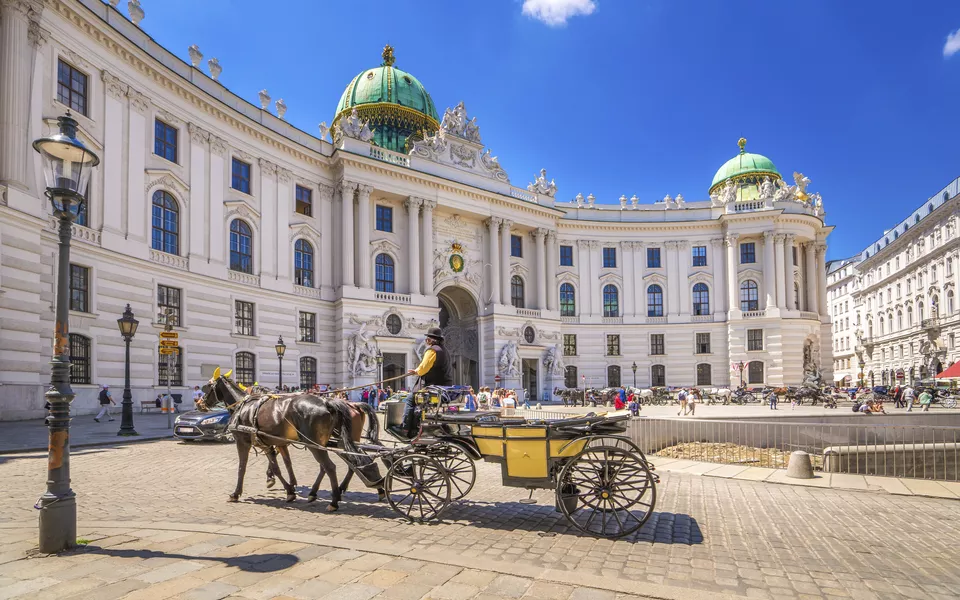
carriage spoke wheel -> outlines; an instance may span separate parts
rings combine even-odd
[[[410,454],[397,459],[388,471],[384,481],[384,486],[388,501],[393,510],[408,520],[415,522],[425,522],[438,518],[451,501],[451,484],[445,467],[437,460],[423,454]]]
[[[476,468],[473,460],[458,445],[446,443],[439,443],[430,447],[428,455],[438,461],[445,469],[451,485],[451,501],[459,500],[465,497],[473,488],[476,478]]]
[[[655,505],[656,490],[653,476],[642,456],[625,448],[605,445],[586,448],[564,466],[559,476],[556,492],[558,505],[569,522],[582,532],[598,537],[609,538],[620,538],[638,531],[649,518]]]

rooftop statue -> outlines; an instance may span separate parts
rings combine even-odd
[[[727,205],[736,202],[737,196],[737,185],[732,180],[728,180],[723,187],[720,193],[720,197],[721,205]]]
[[[554,197],[558,188],[552,178],[548,183],[546,177],[546,169],[541,169],[539,177],[535,178],[534,182],[530,183],[527,188],[529,191],[545,195],[550,197]]]
[[[760,185],[760,197],[763,199],[773,198],[776,192],[776,188],[773,182],[770,177],[764,177]]]
[[[479,127],[476,123],[476,116],[467,121],[464,127],[463,137],[469,141],[479,143],[481,142],[479,130]]]
[[[789,186],[781,180],[776,181],[776,189],[773,196],[775,202],[791,201],[795,199],[796,188],[793,186]]]
[[[374,134],[374,130],[370,129],[368,120],[361,120],[358,115],[357,109],[353,108],[350,115],[339,122],[336,126],[336,130],[335,137],[345,136],[365,142],[370,142],[373,138]]]
[[[467,123],[467,114],[465,109],[464,102],[460,101],[454,109],[446,108],[441,124],[441,130],[449,134],[455,135],[459,137],[466,137],[464,134]],[[476,133],[479,141],[479,133],[478,128]]]
[[[582,193],[578,193],[575,199],[576,203],[577,206],[582,208],[584,204],[584,197]]]
[[[803,175],[802,173],[794,172],[793,177],[796,184],[796,190],[795,195],[797,200],[802,202],[807,200],[806,188],[810,184],[811,180]]]

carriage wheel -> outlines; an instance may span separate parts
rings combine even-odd
[[[650,517],[656,501],[656,490],[653,476],[642,455],[617,446],[589,446],[565,464],[559,476],[556,491],[557,503],[567,520],[580,531],[594,536],[614,539],[629,535],[639,530]]]
[[[957,402],[956,398],[948,398],[943,401],[943,403],[944,407],[952,409],[952,408],[956,408],[957,404]]]
[[[409,454],[396,460],[388,471],[384,481],[384,487],[390,506],[399,514],[410,521],[425,522],[438,518],[451,501],[451,484],[445,467],[438,461],[428,456],[420,454]]]
[[[440,462],[445,469],[451,485],[451,501],[459,500],[466,496],[473,488],[476,478],[476,468],[474,462],[463,449],[454,444],[446,443],[441,443],[430,446],[428,455]]]

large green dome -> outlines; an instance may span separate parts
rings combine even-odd
[[[775,181],[783,178],[771,160],[763,155],[748,153],[744,150],[746,140],[742,138],[739,143],[741,149],[740,153],[723,164],[716,173],[710,187],[710,193],[730,179],[738,180],[747,179],[754,181],[758,180],[760,176],[769,176]]]
[[[439,120],[433,100],[420,81],[412,75],[393,66],[395,61],[392,46],[384,47],[382,64],[378,67],[361,72],[348,84],[337,106],[333,125],[356,108],[360,118],[369,120],[371,129],[375,131],[374,142],[379,146],[398,152],[407,152],[407,139],[421,139],[424,131],[429,135],[435,133],[439,127]]]

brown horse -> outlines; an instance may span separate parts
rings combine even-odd
[[[381,497],[385,495],[380,485],[382,480],[376,462],[360,452],[357,446],[365,419],[370,418],[368,437],[374,443],[378,442],[379,425],[376,415],[368,405],[352,404],[344,400],[306,393],[274,395],[260,393],[248,395],[245,389],[225,375],[221,375],[218,368],[209,382],[203,386],[204,396],[203,404],[207,407],[222,405],[232,412],[229,426],[236,442],[239,458],[237,489],[229,496],[229,501],[237,502],[241,494],[250,448],[256,446],[265,449],[269,463],[268,474],[275,474],[284,486],[288,503],[296,499],[295,488],[283,478],[276,460],[276,448],[284,455],[290,443],[304,443],[322,467],[308,497],[311,502],[316,499],[318,488],[324,476],[329,474],[333,495],[327,511],[337,511],[343,490],[338,484],[335,463],[330,459],[326,447],[335,439],[343,457],[368,485],[377,487]]]

